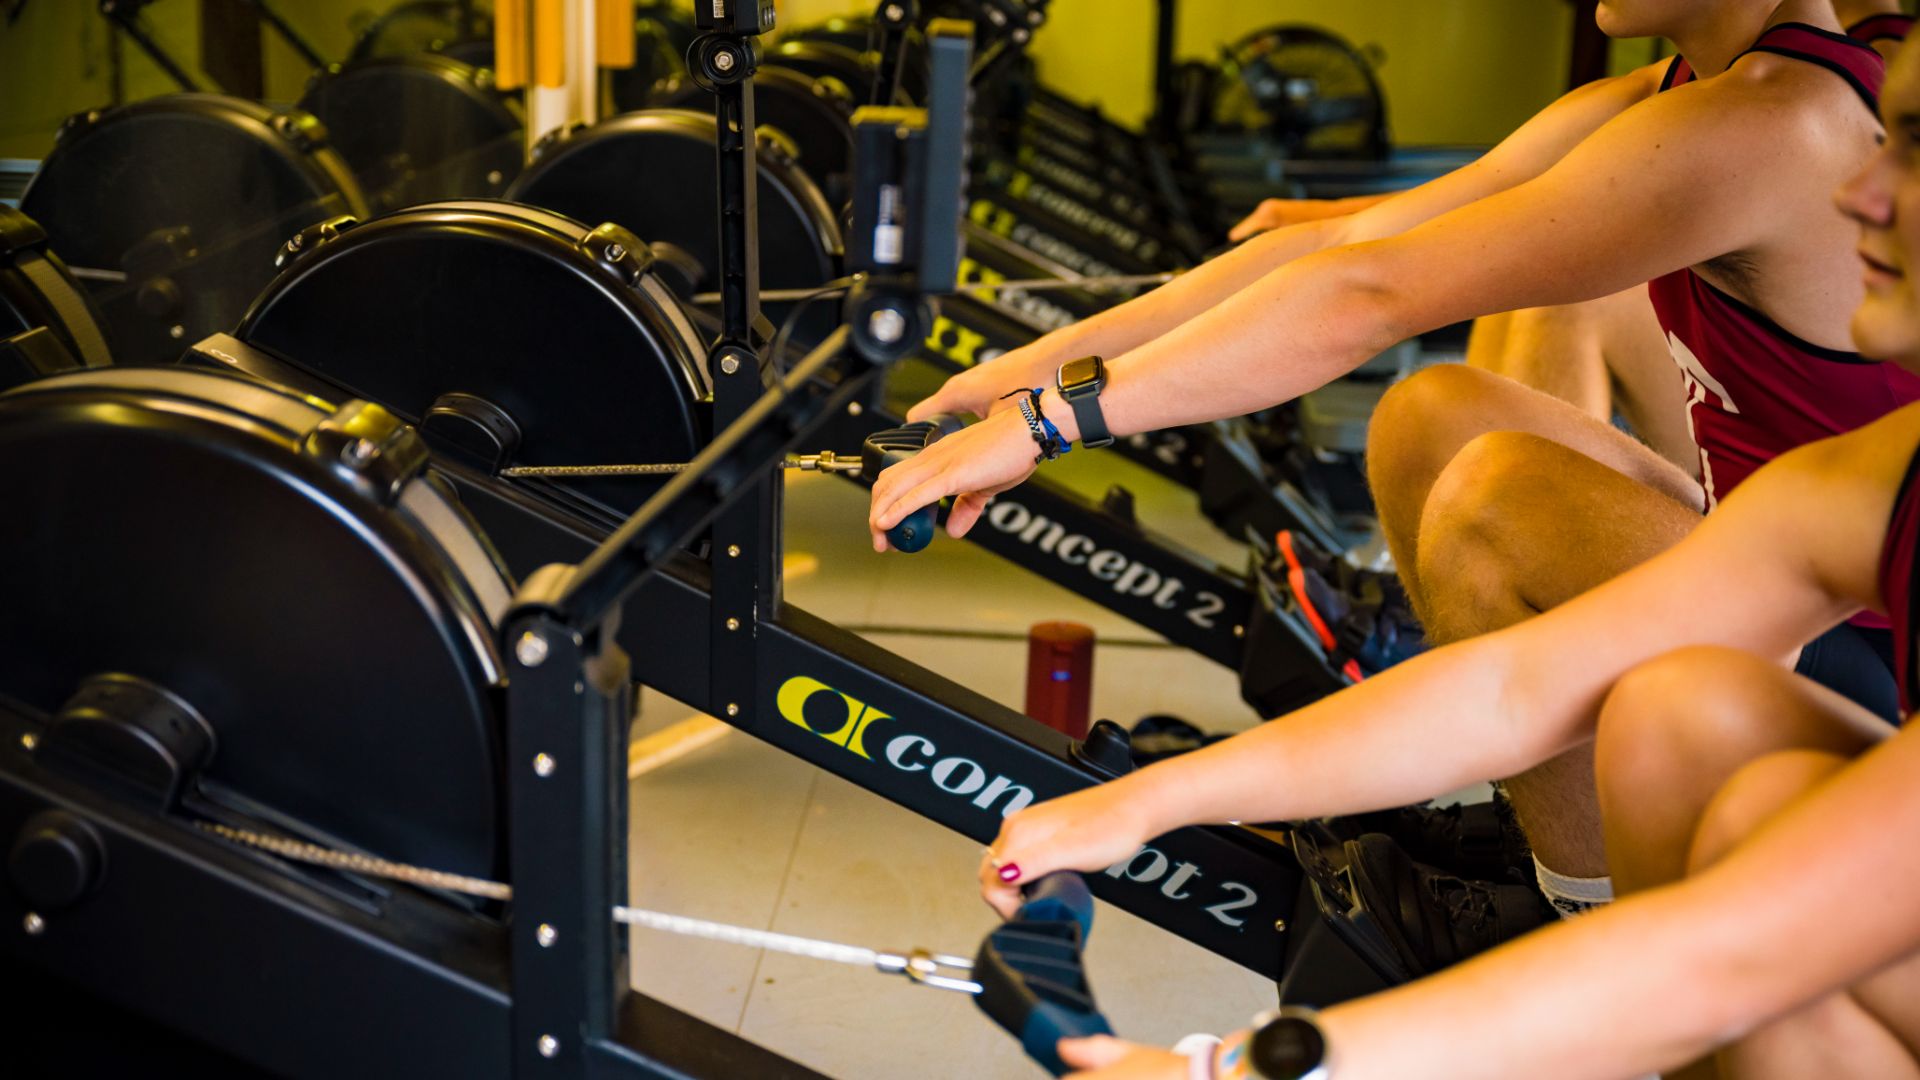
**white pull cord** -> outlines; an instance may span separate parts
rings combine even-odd
[[[613,921],[654,930],[873,969],[886,974],[902,974],[917,984],[976,995],[982,991],[978,982],[949,975],[945,971],[970,972],[973,964],[966,958],[918,950],[890,952],[617,905],[612,911]],[[198,828],[227,840],[299,862],[436,889],[503,901],[512,899],[510,884],[437,871],[209,822],[197,822]]]

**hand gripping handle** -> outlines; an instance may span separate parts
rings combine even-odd
[[[1082,876],[1076,873],[1064,871],[1046,875],[1023,890],[1024,901],[1013,921],[1072,922],[1078,924],[1082,941],[1090,935],[1094,918],[1094,901],[1089,887]]]
[[[868,435],[862,450],[862,475],[870,480],[876,479],[884,469],[912,458],[939,438],[958,430],[963,426],[959,418],[950,414],[942,414],[931,419]],[[891,547],[904,553],[916,553],[925,549],[932,541],[937,530],[939,506],[935,504],[917,510],[888,531],[888,541]]]
[[[1082,949],[1092,923],[1093,901],[1085,881],[1077,874],[1062,872],[1045,876],[1026,890],[1026,901],[1014,917],[987,937],[975,959],[974,976],[983,988],[975,1000],[989,1017],[1020,1040],[1026,1052],[1056,1077],[1071,1071],[1058,1055],[1059,1040],[1112,1033],[1110,1025],[1097,1008],[1084,970]]]

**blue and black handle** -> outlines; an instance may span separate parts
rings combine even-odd
[[[1015,916],[988,936],[975,958],[974,978],[983,987],[975,1000],[989,1017],[1020,1040],[1027,1053],[1055,1076],[1064,1076],[1070,1069],[1059,1057],[1057,1045],[1060,1040],[1113,1033],[1107,1020],[1098,1010],[1084,969],[1083,949],[1093,921],[1093,896],[1081,875],[1062,871],[1045,876],[1025,890],[1025,901]]]
[[[910,459],[940,438],[959,430],[963,425],[959,417],[944,413],[931,419],[868,435],[862,450],[862,475],[872,482],[886,468]],[[931,543],[938,528],[939,508],[938,503],[916,510],[887,532],[888,542],[893,549],[905,553],[916,553],[925,549]]]

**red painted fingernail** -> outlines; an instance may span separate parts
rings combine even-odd
[[[1021,870],[1017,864],[1010,863],[998,869],[998,875],[1003,882],[1011,883],[1018,880],[1021,875]]]

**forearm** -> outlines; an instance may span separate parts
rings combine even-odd
[[[1916,883],[1909,838],[1920,819],[1913,778],[1920,761],[1920,739],[1905,731],[1799,795],[1703,873],[1538,932],[1433,978],[1328,1012],[1341,1080],[1418,1076],[1437,1078],[1615,1077],[1650,1074],[1700,1057],[1717,1047],[1911,958],[1920,942],[1920,920],[1910,899]],[[1835,882],[1857,883],[1836,902]],[[1792,962],[1782,962],[1781,943],[1792,942]]]
[[[1296,398],[1345,374],[1407,335],[1398,307],[1407,293],[1380,287],[1369,269],[1369,245],[1322,253],[1276,271],[1163,336],[1117,357],[1109,350],[1109,383],[1100,400],[1108,427],[1117,437],[1236,416]],[[1050,397],[1042,404],[1050,417],[1072,411]],[[1077,439],[1079,431],[1062,426],[1063,432]]]
[[[1418,1075],[1426,1080],[1530,1080],[1535,1077],[1602,1080],[1650,1074],[1703,1056],[1731,1034],[1719,991],[1734,991],[1714,978],[1711,940],[1719,935],[1699,917],[1712,915],[1672,890],[1645,895],[1546,929],[1434,977],[1327,1011],[1324,1017],[1340,1080],[1385,1080]],[[1722,915],[1735,918],[1744,905],[1736,901]]]
[[[1022,349],[1038,367],[1052,367],[1070,359],[1090,355],[1117,357],[1160,337],[1213,308],[1287,263],[1341,242],[1341,225],[1338,220],[1310,222],[1269,233],[1215,258],[1140,297],[1055,332]]]
[[[1145,810],[1156,835],[1182,826],[1240,821],[1293,820],[1387,808],[1417,802],[1474,783],[1517,773],[1586,735],[1580,720],[1593,714],[1576,689],[1563,710],[1511,719],[1506,688],[1515,659],[1510,636],[1481,638],[1427,654],[1287,716],[1201,750],[1151,766],[1120,781]]]

